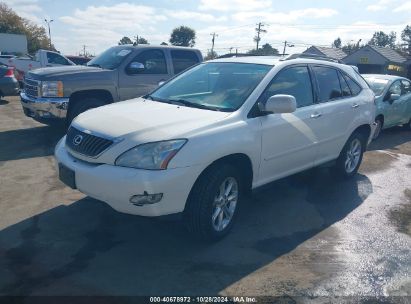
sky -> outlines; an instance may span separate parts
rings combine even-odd
[[[183,24],[196,30],[197,37],[195,46],[205,54],[211,47],[211,33],[216,33],[215,50],[219,55],[235,51],[242,52],[255,48],[254,36],[256,24],[262,21],[267,32],[262,34],[260,45],[268,43],[282,52],[285,40],[294,47],[287,47],[286,53],[302,52],[311,45],[330,46],[334,39],[340,37],[344,43],[357,41],[368,42],[375,31],[397,32],[398,42],[401,32],[407,24],[411,25],[411,0],[353,0],[327,1],[319,0],[305,1],[289,0],[285,1],[267,0],[144,0],[137,1],[89,0],[0,0],[8,5],[20,15],[40,25],[45,26],[44,18],[53,19],[51,30],[52,42],[59,51],[67,55],[78,55],[85,45],[88,52],[97,55],[109,47],[117,44],[123,36],[133,37],[137,35],[142,36],[148,40],[150,44],[157,45],[164,41],[168,42],[172,29]]]

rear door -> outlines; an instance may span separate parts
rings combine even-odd
[[[358,84],[354,87],[355,82],[347,75],[336,68],[328,66],[313,65],[311,68],[315,77],[318,93],[318,103],[319,101],[318,111],[321,116],[317,119],[321,122],[321,126],[318,131],[319,149],[315,163],[317,165],[328,161],[337,158],[347,139],[354,121],[361,111],[361,101],[357,95],[361,92],[361,88]],[[352,91],[348,83],[351,82]]]
[[[144,95],[154,90],[161,82],[166,80],[172,76],[171,72],[167,64],[165,52],[161,49],[149,49],[140,51],[128,64],[125,69],[119,71],[119,90],[120,100],[125,100],[130,99]],[[129,73],[128,68],[132,62],[137,62],[143,64],[145,69],[135,74]]]
[[[170,53],[172,62],[173,70],[174,74],[178,74],[194,65],[198,64],[200,61],[200,59],[194,51],[186,50],[175,50],[171,49]]]
[[[297,109],[294,113],[280,114],[272,114],[260,117],[262,128],[262,138],[261,163],[259,175],[259,180],[263,183],[309,168],[313,166],[317,151],[317,134],[319,126],[319,120],[316,119],[317,111],[317,106],[314,101],[314,94],[309,71],[307,65],[297,65],[284,68],[278,72],[259,99],[258,102],[265,103],[270,96],[281,94],[285,94],[295,96],[297,103]]]

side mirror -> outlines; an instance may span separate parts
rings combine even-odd
[[[259,103],[259,108],[262,112],[271,113],[291,113],[297,110],[297,105],[296,100],[294,96],[288,95],[276,94],[278,95],[271,96],[264,105],[264,104]]]
[[[391,94],[389,100],[392,102],[399,99],[400,97],[400,95],[398,94]]]
[[[145,65],[139,62],[131,62],[127,68],[127,73],[132,74],[137,74],[145,70]]]

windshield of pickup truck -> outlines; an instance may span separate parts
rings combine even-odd
[[[118,67],[132,51],[131,50],[126,48],[112,47],[93,59],[87,63],[87,66],[92,66],[99,67],[105,69],[114,69]]]
[[[364,78],[374,92],[374,93],[376,96],[380,96],[383,92],[385,88],[389,82],[389,80],[376,78],[370,78],[364,77]]]
[[[271,65],[254,64],[246,63],[234,63],[213,62],[200,64],[190,69],[168,82],[146,97],[156,101],[179,104],[187,106],[222,111],[234,111],[241,107],[244,102],[272,67]]]

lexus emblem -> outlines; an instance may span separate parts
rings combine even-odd
[[[82,142],[83,138],[83,136],[81,135],[76,135],[73,139],[73,143],[76,147],[77,146]]]

